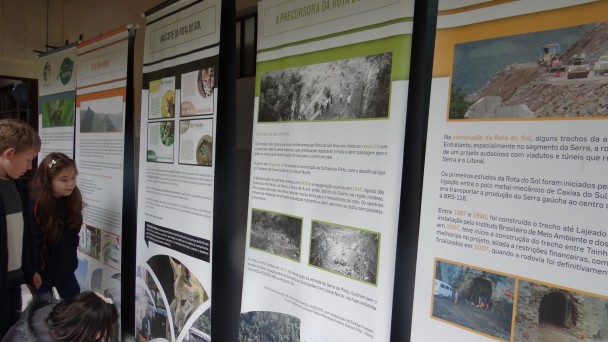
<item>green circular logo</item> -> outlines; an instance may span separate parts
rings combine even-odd
[[[60,71],[58,77],[61,81],[62,84],[65,85],[69,82],[72,76],[74,62],[70,59],[66,57],[62,62],[60,69]]]

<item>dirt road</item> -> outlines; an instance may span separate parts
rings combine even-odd
[[[510,322],[505,322],[502,318],[497,316],[493,311],[484,310],[460,301],[457,305],[451,299],[435,296],[433,306],[433,316],[473,330],[488,335],[507,341],[510,341]]]

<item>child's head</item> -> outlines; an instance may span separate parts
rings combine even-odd
[[[71,299],[67,299],[55,305],[47,319],[47,323],[50,329],[50,336],[53,341],[117,341],[117,323],[118,315],[116,307],[111,300],[93,292],[88,291],[82,293]]]
[[[79,230],[83,221],[82,214],[82,196],[76,184],[77,168],[74,160],[62,153],[53,152],[47,155],[41,162],[30,184],[30,190],[33,196],[36,200],[36,217],[39,223],[44,229],[46,242],[53,243],[59,240],[64,229],[72,229]]]
[[[46,192],[56,198],[70,196],[76,187],[76,178],[78,174],[75,161],[70,158],[65,154],[57,152],[52,152],[43,159],[40,164],[35,177],[35,182],[39,192]]]
[[[0,122],[0,178],[5,178],[16,179],[20,177],[27,171],[32,168],[32,162],[40,150],[41,144],[40,138],[34,129],[28,124],[22,121],[15,119],[2,119]]]

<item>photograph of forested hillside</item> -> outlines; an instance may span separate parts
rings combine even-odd
[[[242,313],[240,316],[239,342],[296,342],[300,341],[300,319],[293,316],[276,312],[257,311]]]
[[[389,107],[392,53],[386,53],[378,54],[292,68],[271,72],[261,75],[260,98],[258,122],[323,120],[353,120],[375,118],[387,118],[389,114]]]
[[[252,212],[250,236],[250,247],[262,250],[280,256],[295,260],[299,262],[301,253],[302,218],[287,215],[268,211],[253,209]]]

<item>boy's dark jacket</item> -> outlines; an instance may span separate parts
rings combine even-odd
[[[0,311],[0,317],[8,317],[8,297],[9,297],[7,285],[8,259],[7,230],[6,209],[2,198],[0,195]],[[27,283],[27,275],[33,275],[33,253],[30,242],[32,241],[31,232],[29,225],[29,220],[27,215],[29,198],[27,187],[21,180],[14,180],[22,201],[22,208],[24,227],[23,233],[22,268],[24,274],[26,278]],[[0,322],[0,329],[3,324],[7,324],[3,318]]]

